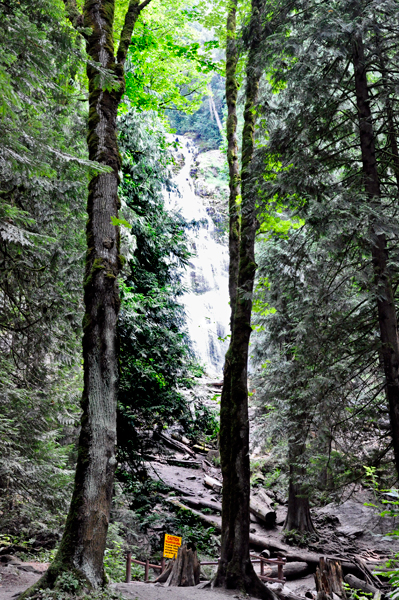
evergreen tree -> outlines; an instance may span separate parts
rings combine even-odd
[[[337,397],[362,412],[373,402],[381,408],[381,391],[388,393],[394,449],[397,443],[395,385],[395,343],[386,336],[396,328],[393,292],[396,288],[397,220],[395,207],[397,194],[394,118],[396,105],[393,94],[397,59],[390,43],[397,38],[397,13],[393,2],[381,5],[339,2],[328,9],[308,3],[282,20],[278,38],[281,44],[271,43],[267,54],[270,66],[272,90],[279,92],[277,98],[268,89],[264,104],[269,137],[258,157],[269,216],[284,211],[304,218],[303,240],[293,261],[286,262],[286,250],[282,255],[287,281],[273,269],[270,285],[285,291],[277,303],[278,316],[266,316],[271,321],[281,319],[281,376],[290,392],[288,403],[294,408],[290,418],[293,430],[311,432],[311,422],[318,436],[323,430],[322,411],[337,404]],[[307,517],[297,518],[297,500],[307,495],[293,488],[303,479],[307,436],[296,433],[291,439],[291,447],[297,445],[296,472],[291,473],[288,527],[312,529]],[[324,348],[335,339],[335,358],[331,364],[308,349]],[[315,264],[322,272],[304,293],[298,293]],[[322,309],[323,317],[316,331],[308,328]],[[334,310],[326,314],[341,298],[343,315]],[[332,269],[323,274],[322,259]],[[317,392],[315,384],[324,376],[325,380]],[[372,373],[372,377],[361,377],[362,369]],[[339,383],[331,385],[334,369]],[[334,437],[334,425],[326,437]],[[381,361],[385,371],[385,382],[381,372]],[[387,79],[387,64],[392,68]],[[351,399],[350,388],[357,391]]]
[[[129,474],[121,471],[121,479],[143,468],[140,457],[145,451],[146,444],[152,443],[144,432],[187,417],[187,404],[178,388],[189,385],[193,358],[185,326],[185,314],[178,297],[184,292],[179,278],[190,256],[186,234],[188,225],[181,216],[166,210],[164,198],[166,187],[172,185],[169,148],[164,130],[155,112],[141,113],[132,108],[119,119],[123,177],[121,188],[122,210],[132,227],[126,237],[132,239],[130,250],[126,248],[127,263],[124,269],[124,285],[122,289],[121,310],[118,327],[120,344],[120,380],[118,422],[118,453],[121,463],[129,462]]]
[[[234,131],[229,131],[230,193],[230,248],[234,254],[230,256],[229,285],[230,294],[235,293],[235,303],[232,307],[231,338],[225,361],[220,420],[220,446],[223,483],[221,554],[215,585],[243,590],[259,598],[270,598],[275,596],[257,577],[249,556],[249,516],[250,482],[248,401],[247,373],[249,340],[251,331],[252,294],[256,268],[254,252],[257,226],[255,195],[252,183],[252,163],[254,148],[256,109],[260,77],[259,52],[262,40],[265,16],[263,1],[253,0],[251,7],[251,15],[247,36],[249,52],[247,61],[241,173],[241,224],[238,243],[236,211],[236,170],[232,163],[234,148]],[[229,56],[231,49],[228,45],[229,69],[229,84],[234,86],[234,54]],[[232,29],[231,19],[235,17],[230,12],[228,26]],[[236,260],[237,244],[239,252]],[[234,101],[230,96],[230,104]]]
[[[0,501],[7,509],[3,511],[3,526],[18,533],[20,528],[19,520],[37,519],[45,511],[65,511],[70,492],[72,459],[65,427],[75,427],[78,416],[78,397],[81,390],[80,345],[82,306],[81,282],[83,271],[85,186],[89,170],[98,170],[88,159],[84,139],[86,115],[81,100],[82,66],[78,44],[68,25],[63,23],[63,13],[58,3],[48,0],[33,3],[23,0],[19,3],[0,3],[0,76],[2,91],[2,116],[0,120],[0,299],[1,303],[0,320],[0,452],[3,460],[0,469]]]

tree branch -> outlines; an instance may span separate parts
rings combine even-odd
[[[84,26],[83,14],[78,10],[76,0],[63,0],[68,18],[71,23],[76,29],[81,28]]]
[[[121,35],[120,41],[117,54],[117,63],[123,64],[126,60],[128,50],[131,40],[136,21],[141,11],[148,5],[151,0],[144,0],[140,5],[138,0],[130,0],[128,9],[125,18],[125,20]],[[69,0],[74,1],[76,0]]]

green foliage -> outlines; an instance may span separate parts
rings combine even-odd
[[[318,541],[318,536],[312,533],[301,532],[294,530],[289,530],[291,531],[284,530],[283,538],[285,542],[291,545],[304,548],[310,546],[308,545]]]
[[[200,406],[194,406],[194,418],[187,412],[180,420],[185,430],[185,435],[189,438],[196,440],[213,441],[217,439],[220,429],[218,412],[204,405]]]
[[[139,110],[154,110],[162,113],[167,109],[192,112],[198,107],[210,78],[208,74],[216,67],[211,55],[212,44],[201,44],[198,40],[198,32],[187,22],[185,14],[190,5],[174,0],[173,5],[166,10],[164,6],[155,2],[150,4],[137,21],[129,48],[126,70],[126,93],[131,103]]]
[[[178,300],[182,292],[180,280],[181,269],[186,265],[190,255],[186,237],[187,224],[180,215],[167,210],[163,198],[163,185],[170,185],[171,161],[163,127],[154,113],[139,113],[131,107],[120,119],[121,137],[120,141],[123,159],[123,180],[121,186],[123,214],[132,227],[124,242],[127,261],[124,270],[124,281],[121,285],[121,310],[119,322],[120,356],[120,387],[118,417],[119,457],[133,462],[143,451],[150,440],[148,434],[140,433],[182,419],[188,424],[191,420],[187,402],[177,388],[192,385],[191,365],[198,373],[198,367],[194,361],[185,327],[185,314]]]
[[[203,95],[201,106],[194,112],[187,114],[181,111],[171,110],[167,111],[167,116],[172,128],[180,135],[189,134],[199,146],[201,150],[208,151],[206,150],[218,149],[222,141],[222,136],[219,130],[211,109],[208,95]],[[225,104],[224,95],[224,78],[218,75],[214,75],[210,84],[212,92],[212,97],[221,120],[222,122]]]
[[[355,590],[349,586],[350,585],[345,582],[343,582],[343,586],[347,596],[348,597],[352,600],[367,600],[373,597],[373,593],[370,593],[364,592],[360,590]]]
[[[107,537],[106,548],[104,554],[104,568],[109,581],[113,583],[121,582],[125,580],[126,572],[126,551],[124,538],[120,535],[119,526],[114,523],[110,523],[108,530]],[[133,550],[135,548],[130,547],[129,550]]]
[[[166,522],[167,527],[169,527],[168,531],[172,531],[183,538],[184,543],[190,543],[196,548],[198,552],[211,556],[218,556],[220,549],[220,545],[219,538],[215,536],[215,528],[204,526],[200,519],[190,511],[186,510],[178,509],[175,515],[169,516]]]
[[[34,596],[27,599],[28,600],[123,600],[122,595],[111,588],[107,587],[103,588],[100,588],[96,590],[92,590],[82,589],[76,593],[55,588],[56,589],[40,589],[35,592]],[[72,580],[74,577],[72,574],[71,576]]]
[[[74,574],[70,572],[64,572],[57,578],[56,585],[56,589],[69,594],[76,594],[79,590],[80,586],[80,582],[78,578]]]
[[[0,509],[3,513],[1,526],[30,540],[36,528],[43,529],[43,521],[58,530],[70,494],[74,461],[73,445],[76,439],[79,416],[78,404],[81,391],[80,342],[81,328],[85,206],[87,175],[96,166],[88,161],[85,140],[85,112],[81,102],[82,65],[80,61],[80,42],[64,20],[62,3],[54,0],[40,0],[34,3],[23,0],[17,3],[0,3],[0,78],[2,90],[2,103],[0,125],[0,305],[0,452],[3,460],[0,469]]]
[[[398,197],[397,177],[390,138],[388,102],[396,119],[399,107],[395,95],[398,59],[387,40],[399,39],[399,26],[396,9],[388,1],[375,10],[361,1],[351,4],[343,1],[334,4],[328,11],[317,3],[303,3],[290,13],[285,11],[286,4],[270,4],[272,30],[261,51],[264,66],[271,75],[263,87],[259,109],[260,123],[253,178],[254,192],[259,196],[259,220],[266,216],[258,241],[257,257],[259,282],[255,295],[255,330],[252,352],[258,370],[255,379],[258,401],[275,408],[267,427],[275,445],[283,437],[299,449],[295,462],[306,489],[323,500],[334,495],[344,484],[364,476],[363,465],[379,466],[386,486],[393,476],[391,454],[384,424],[388,417],[380,352],[381,348],[376,311],[376,290],[371,264],[373,241],[370,224],[376,225],[389,241],[389,275],[396,294],[398,277],[399,223],[396,208]],[[372,203],[365,194],[361,171],[361,154],[352,61],[354,34],[362,34],[365,47],[378,166],[382,195]],[[389,34],[386,26],[389,13]]]

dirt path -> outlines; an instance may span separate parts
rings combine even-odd
[[[13,599],[38,581],[42,574],[48,567],[47,563],[26,562],[18,565],[7,564],[7,565],[0,564],[0,600],[9,600]]]
[[[216,589],[212,590],[208,588],[204,589],[198,589],[195,587],[168,587],[166,588],[149,583],[137,582],[133,582],[130,584],[118,584],[114,587],[127,599],[140,600],[221,600],[229,598],[233,598],[245,600],[255,600],[250,597],[233,590],[224,590]]]

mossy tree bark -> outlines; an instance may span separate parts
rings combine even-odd
[[[379,227],[374,218],[370,224],[372,240],[371,247],[375,289],[382,353],[386,384],[386,390],[389,406],[391,428],[396,468],[399,474],[399,342],[397,318],[391,276],[388,263],[388,248],[386,236],[379,231]],[[378,205],[380,201],[381,192],[377,166],[375,143],[365,60],[363,41],[361,35],[355,35],[353,42],[353,60],[356,96],[359,124],[359,138],[361,152],[364,188],[369,198],[370,204],[375,207],[374,211],[378,215]]]
[[[238,90],[236,74],[238,55],[236,36],[236,22],[237,0],[231,0],[227,17],[226,66],[226,101],[228,113],[226,126],[227,140],[227,157],[229,168],[229,283],[229,292],[231,312],[231,331],[232,329],[236,300],[239,257],[240,225],[237,202],[240,191],[240,181],[237,136],[237,114],[236,109]]]
[[[240,180],[237,135],[237,114],[236,109],[238,90],[236,75],[238,56],[236,33],[237,0],[230,0],[227,19],[226,64],[226,101],[228,112],[226,127],[227,141],[227,156],[229,169],[229,293],[231,314],[230,319],[230,344],[225,360],[222,392],[221,397],[221,425],[223,430],[223,423],[230,422],[230,395],[231,387],[230,352],[237,292],[238,269],[239,263],[240,225],[239,211],[237,202],[240,191]],[[224,432],[221,430],[221,437],[220,452],[224,486],[229,488],[230,467],[229,448],[224,442]]]
[[[91,60],[87,66],[89,85],[89,114],[87,139],[90,159],[108,167],[108,171],[94,176],[89,184],[86,265],[84,287],[85,313],[83,327],[84,389],[82,399],[82,416],[73,496],[60,547],[55,559],[44,577],[36,584],[35,588],[52,587],[61,573],[71,571],[86,585],[97,587],[105,583],[103,560],[110,512],[115,465],[117,388],[118,382],[118,356],[116,330],[119,307],[117,279],[120,268],[119,243],[119,229],[111,221],[112,217],[117,217],[119,208],[118,189],[121,162],[118,148],[116,122],[118,106],[125,89],[124,65],[129,44],[137,17],[150,0],[146,0],[141,4],[133,0],[129,5],[116,59],[114,55],[113,29],[115,0],[85,0],[83,15],[78,12],[76,0],[64,0],[68,17],[75,27],[84,27],[91,32],[85,35],[87,52]],[[94,63],[114,78],[115,84],[112,90],[103,88],[102,77]],[[32,588],[23,595],[32,595]]]
[[[252,294],[256,269],[254,249],[257,226],[255,196],[250,183],[252,158],[254,149],[255,113],[260,77],[258,49],[261,37],[261,10],[262,0],[252,0],[252,8],[249,37],[249,52],[248,57],[242,153],[241,188],[242,195],[241,222],[236,291],[231,280],[234,270],[234,262],[230,266],[230,292],[235,298],[232,320],[232,334],[229,349],[226,355],[223,392],[221,401],[220,430],[221,461],[223,480],[221,556],[214,586],[239,589],[259,598],[274,598],[274,594],[257,578],[249,556],[249,513],[250,491],[249,434],[247,377],[248,351],[251,328]],[[234,5],[230,5],[228,24],[228,43],[231,39],[235,22]],[[227,76],[235,75],[235,65],[232,59],[229,65],[231,72]],[[237,223],[235,216],[230,213],[230,228]],[[230,172],[235,177],[231,154],[229,158]],[[231,238],[235,239],[235,231],[230,231]]]

